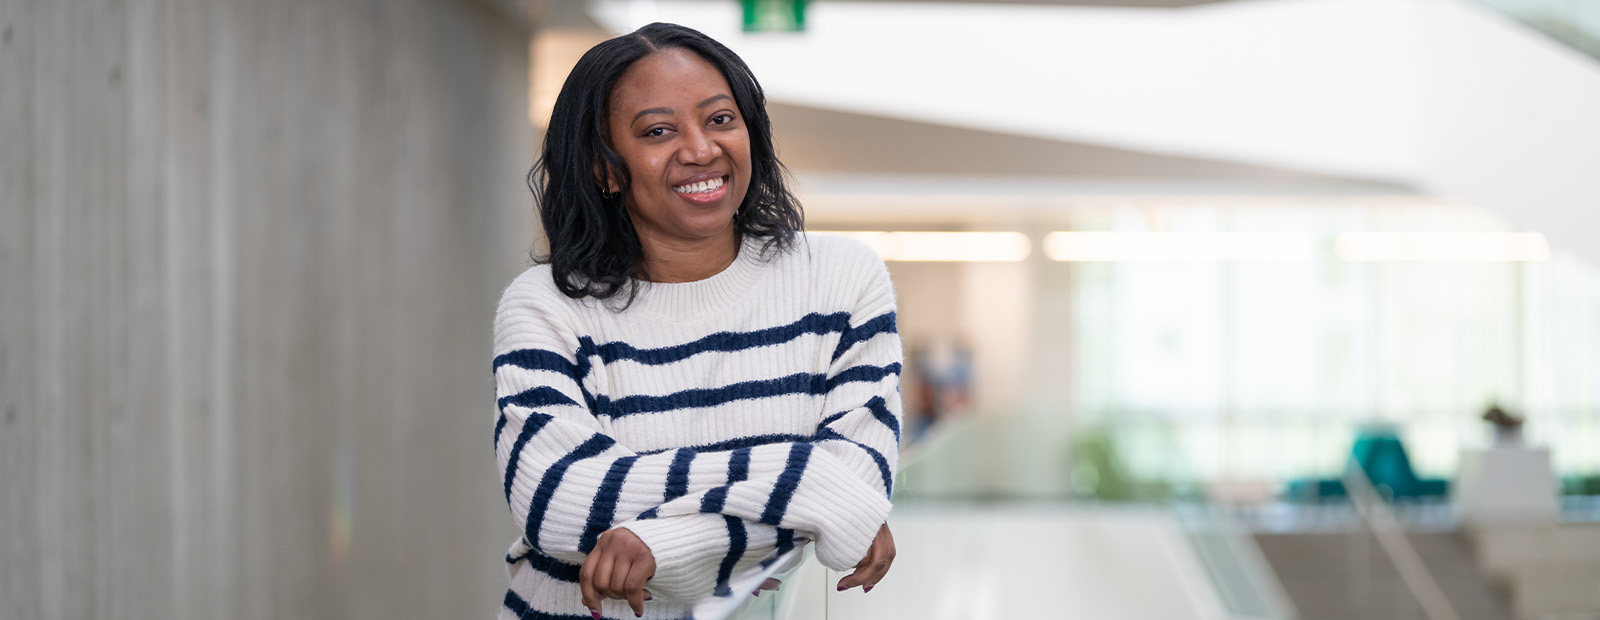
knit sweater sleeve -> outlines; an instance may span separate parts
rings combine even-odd
[[[527,543],[543,555],[579,565],[604,531],[632,519],[713,513],[780,530],[788,529],[816,542],[819,560],[834,568],[850,567],[862,557],[889,510],[888,497],[870,486],[836,455],[806,442],[774,443],[732,450],[700,451],[686,448],[655,454],[640,454],[606,434],[581,383],[580,337],[560,300],[524,277],[506,290],[495,320],[495,374],[499,413],[493,441],[508,503]],[[659,563],[676,561],[669,554],[653,548]],[[708,531],[700,536],[723,536],[721,531]]]
[[[883,262],[874,255],[857,258],[861,266],[856,272],[865,278],[851,313],[850,327],[843,333],[835,350],[829,372],[831,380],[838,386],[826,394],[823,406],[824,418],[820,421],[814,441],[819,449],[834,455],[848,468],[885,497],[891,497],[899,453],[902,410],[899,382],[903,361],[902,345],[896,326],[897,315],[893,287]]]

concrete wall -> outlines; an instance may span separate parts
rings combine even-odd
[[[490,321],[499,290],[524,262],[533,219],[521,176],[531,161],[533,138],[527,119],[527,32],[495,5],[455,0],[6,0],[0,8],[0,618],[482,618],[495,609],[506,581],[498,558],[515,533],[499,493],[491,451]]]

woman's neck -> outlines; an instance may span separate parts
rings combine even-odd
[[[729,225],[726,235],[695,241],[640,239],[644,255],[643,276],[648,281],[663,283],[678,283],[702,280],[718,274],[728,267],[737,257],[740,239],[735,228]]]

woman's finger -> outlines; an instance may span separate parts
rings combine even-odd
[[[860,585],[866,586],[866,591],[879,582],[888,571],[893,561],[895,553],[892,536],[886,524],[881,529],[870,546],[867,554],[856,566],[852,573],[839,581],[837,588],[841,591]]]
[[[627,599],[629,595],[627,584],[629,574],[634,560],[619,552],[613,566],[609,583],[609,590],[602,590],[602,594],[608,598],[619,599]]]
[[[859,586],[870,588],[878,583],[887,572],[893,559],[883,548],[874,548],[873,552],[866,557],[847,578],[849,583],[841,582],[841,590]]]
[[[599,553],[592,551],[586,558],[580,570],[580,587],[582,594],[582,604],[589,609],[594,617],[599,618],[598,612],[602,598],[595,586],[595,574]]]
[[[751,593],[755,596],[759,596],[760,591],[777,591],[783,582],[775,578],[768,578],[763,581],[757,589]]]
[[[611,546],[602,543],[597,545],[589,556],[588,561],[596,562],[593,574],[594,588],[596,596],[592,604],[586,603],[594,617],[599,618],[602,601],[606,598],[616,598],[612,594],[614,587],[612,576],[616,561],[616,555]]]
[[[885,523],[880,530],[880,537],[874,541],[882,544],[877,574],[864,583],[864,592],[869,592],[887,573],[892,566],[896,555],[896,549],[892,534]]]
[[[633,561],[623,579],[623,586],[627,601],[637,617],[642,616],[645,593],[643,586],[647,579],[654,574],[653,558],[647,557],[640,557]]]
[[[857,563],[851,573],[840,580],[837,585],[837,591],[843,591],[855,587],[862,584],[861,576],[863,578],[866,569],[874,563],[876,556],[880,547],[876,537],[873,542],[869,547],[867,554]]]

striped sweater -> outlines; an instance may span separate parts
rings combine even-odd
[[[891,283],[882,261],[863,244],[838,237],[802,236],[793,250],[762,252],[760,241],[745,241],[733,264],[715,276],[692,283],[649,283],[624,311],[589,298],[574,300],[557,291],[548,264],[530,268],[507,288],[496,315],[494,372],[499,406],[493,441],[511,513],[523,532],[506,556],[511,583],[499,617],[589,619],[577,582],[579,567],[604,530],[627,527],[651,548],[658,568],[646,587],[655,598],[646,605],[646,618],[681,618],[689,615],[689,601],[727,593],[728,581],[810,541],[820,562],[836,570],[849,570],[862,558],[888,515],[899,445],[901,352]],[[633,618],[625,601],[610,600],[601,610],[606,618]]]

